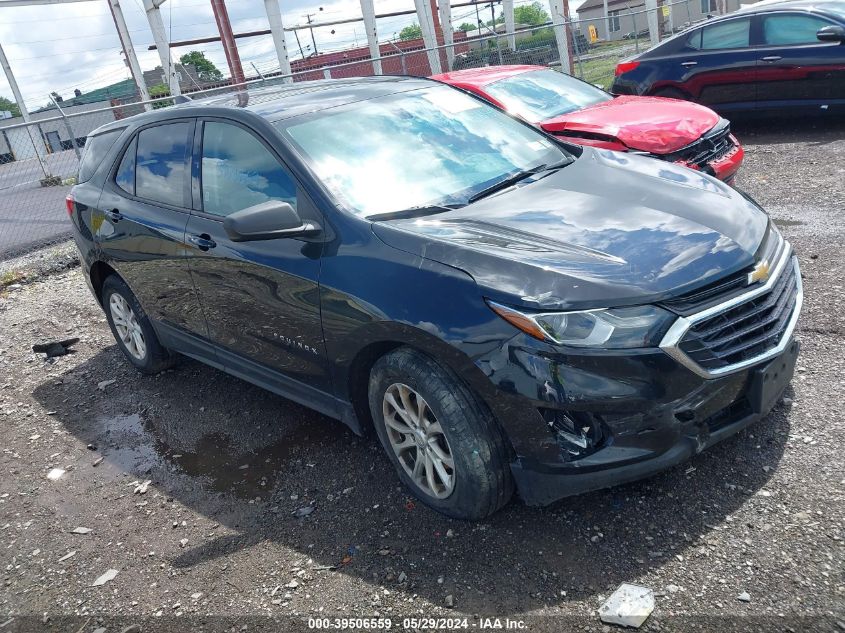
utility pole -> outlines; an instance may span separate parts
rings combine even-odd
[[[176,68],[171,59],[170,50],[167,34],[159,9],[164,0],[143,0],[143,4],[161,62],[162,68],[170,88],[170,92],[173,97],[181,95],[181,90],[178,75]]]
[[[129,33],[124,17],[123,13],[118,0],[108,0],[109,7],[120,39],[127,65],[128,65],[139,92],[141,100],[144,102],[150,101],[150,97]],[[144,103],[144,109],[150,111],[150,103]]]
[[[373,0],[360,0],[360,2],[369,52],[372,63],[373,71],[375,75],[381,75],[383,71],[380,56],[381,58],[380,48],[378,42],[377,28]],[[357,30],[356,33],[356,47],[357,45]]]
[[[318,14],[313,13],[309,13],[302,16],[305,17],[307,22],[309,26],[309,30],[311,35],[314,53],[315,55],[318,54],[318,51],[313,30],[310,26],[312,22],[311,18]],[[323,11],[323,7],[319,7],[318,11]]]
[[[291,75],[291,68],[279,3],[279,0],[264,0],[265,8],[281,71],[283,75]],[[282,80],[286,83],[292,82],[292,77],[286,77]]]
[[[16,103],[21,113],[21,115],[25,123],[30,123],[31,119],[18,85],[1,44],[0,47],[0,61],[13,94]],[[33,138],[29,124],[26,129],[45,178],[50,178],[51,176],[45,164],[43,154],[43,143],[37,144]]]
[[[305,57],[303,51],[301,43],[298,36],[298,30],[293,30],[297,44],[297,45],[298,50],[299,48],[300,58],[304,58]]]

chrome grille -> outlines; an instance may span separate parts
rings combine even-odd
[[[796,266],[787,266],[770,291],[693,325],[679,343],[679,348],[696,363],[707,370],[720,369],[766,353],[777,346],[793,311],[798,290],[795,280]]]
[[[799,314],[803,297],[798,263],[788,243],[784,241],[772,270],[772,275],[766,283],[752,285],[747,292],[696,314],[679,318],[665,335],[661,348],[687,367],[706,377],[723,375],[761,362],[780,353],[789,342]]]

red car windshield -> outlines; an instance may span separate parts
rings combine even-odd
[[[488,94],[499,102],[510,112],[518,115],[531,122],[540,122],[612,99],[611,95],[592,85],[559,72],[551,70],[538,70],[519,74],[489,84],[483,88]]]

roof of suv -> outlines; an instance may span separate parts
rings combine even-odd
[[[383,96],[433,86],[434,82],[425,78],[397,76],[377,76],[307,81],[263,87],[259,84],[241,91],[187,101],[174,106],[143,113],[107,124],[91,133],[94,134],[131,123],[140,123],[147,120],[163,119],[179,116],[195,116],[205,114],[209,108],[232,108],[250,111],[272,122],[296,116]]]

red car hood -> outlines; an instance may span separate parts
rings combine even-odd
[[[595,134],[599,137],[613,137],[631,149],[660,154],[671,153],[697,140],[717,123],[721,117],[707,107],[685,101],[655,97],[620,96],[611,100],[577,111],[544,121],[539,125],[546,131],[559,133],[574,132]]]

